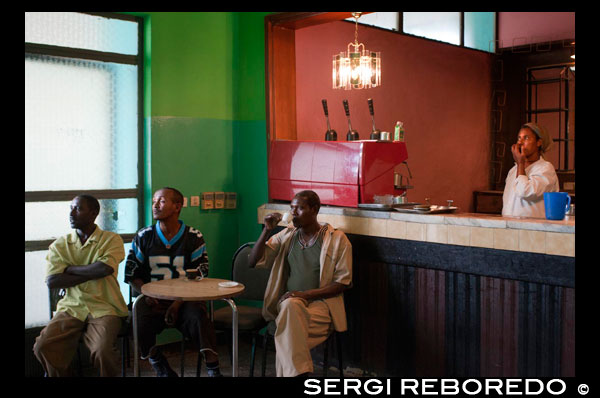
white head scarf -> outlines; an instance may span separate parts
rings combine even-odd
[[[537,137],[542,140],[541,152],[544,153],[548,152],[552,148],[553,142],[546,128],[535,123],[530,122],[525,124],[520,127],[523,128],[528,128],[535,133]]]

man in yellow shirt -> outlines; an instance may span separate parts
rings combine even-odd
[[[87,195],[79,195],[71,201],[70,222],[73,232],[58,239],[50,245],[47,257],[47,274],[46,283],[50,289],[66,289],[66,294],[57,304],[56,313],[37,338],[33,349],[36,356],[44,368],[47,376],[69,376],[71,363],[81,338],[91,352],[90,358],[94,366],[99,369],[101,376],[118,376],[120,364],[115,344],[124,317],[128,317],[128,310],[117,283],[118,265],[125,257],[123,240],[118,234],[100,229],[94,222],[100,211],[99,202],[94,197]]]

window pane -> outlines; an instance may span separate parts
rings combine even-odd
[[[71,201],[66,202],[25,202],[25,241],[55,239],[72,231],[69,221],[70,204]],[[138,228],[138,201],[135,197],[125,199],[104,199],[100,200],[101,211],[96,220],[96,224],[102,229],[122,234],[127,233],[135,233]]]
[[[134,198],[128,198],[126,199],[108,199],[100,200],[101,210],[96,222],[102,229],[114,232],[121,234],[126,233],[135,233],[138,229],[138,199]]]
[[[46,274],[46,257],[48,250],[43,251],[25,252],[25,328],[37,327],[45,325],[49,320],[49,305],[48,288],[45,282]],[[117,280],[119,283],[120,289],[126,303],[129,303],[129,285],[124,282],[124,273],[126,258],[132,243],[124,244],[125,258],[119,265]]]
[[[372,12],[372,13],[363,15],[358,19],[358,23],[361,24],[374,26],[390,30],[398,31],[399,12]],[[346,20],[354,22],[356,18],[351,17],[346,19]]]
[[[70,202],[25,202],[25,241],[34,240],[40,240],[55,239],[63,235],[70,233],[71,229],[69,222],[69,214]]]
[[[138,55],[138,26],[137,22],[114,19],[72,12],[25,12],[25,42],[44,44],[109,52],[131,55]]]
[[[98,189],[134,188],[137,184],[137,117],[138,113],[137,98],[137,66],[26,54],[25,61],[25,191],[46,190]]]
[[[125,303],[129,303],[130,301],[129,288],[129,284],[124,282],[124,276],[126,260],[128,254],[131,247],[131,243],[129,242],[124,245],[125,256],[124,260],[120,263],[118,273],[117,280],[119,284],[121,293],[125,301]]]
[[[28,328],[45,325],[49,320],[49,306],[48,289],[45,282],[46,272],[46,262],[45,258],[47,254],[47,250],[42,251],[25,252],[25,328]]]
[[[25,53],[25,191],[93,190],[129,189],[138,187],[139,132],[138,117],[139,94],[138,79],[138,66]],[[139,42],[137,22],[69,12],[25,13],[25,42],[127,55],[138,55]],[[44,325],[49,321],[48,289],[45,283],[47,250],[25,252],[25,328]],[[70,200],[59,202],[25,202],[25,241],[53,240],[72,231],[69,224]],[[138,198],[100,200],[101,210],[96,220],[100,228],[122,234],[138,231]],[[117,278],[124,296],[128,299],[128,286],[122,283],[125,261],[120,264]],[[124,250],[128,251],[131,243],[126,243]]]
[[[464,12],[464,46],[490,52],[495,52],[495,12]]]
[[[403,12],[403,29],[405,33],[445,42],[457,45],[460,45],[460,12]]]

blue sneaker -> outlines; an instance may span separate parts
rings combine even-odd
[[[179,377],[171,368],[166,358],[161,354],[159,354],[158,358],[149,358],[150,363],[156,372],[158,377]]]
[[[207,376],[210,377],[223,377],[223,375],[221,373],[219,368],[214,368],[216,369],[207,369]]]
[[[223,375],[221,374],[218,361],[214,361],[216,362],[206,363],[207,369],[207,376],[210,377],[223,377]]]

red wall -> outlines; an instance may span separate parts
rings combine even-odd
[[[382,87],[365,90],[332,90],[331,71],[332,55],[346,49],[349,42],[354,41],[354,23],[340,21],[296,30],[297,140],[323,140],[327,129],[321,103],[322,98],[328,101],[331,127],[337,131],[339,140],[344,140],[349,127],[341,102],[348,98],[352,125],[359,133],[361,139],[368,139],[372,128],[367,99],[373,97],[376,128],[392,133],[397,120],[404,122],[408,155],[408,164],[413,176],[412,184],[415,188],[408,192],[408,201],[421,202],[428,196],[433,204],[445,204],[449,198],[463,211],[473,211],[473,190],[489,190],[490,152],[490,103],[491,91],[490,70],[492,62],[489,54],[370,27],[359,25],[358,38],[370,51],[382,51]]]

